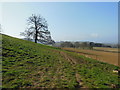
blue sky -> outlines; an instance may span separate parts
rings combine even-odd
[[[33,14],[40,14],[47,20],[49,27],[49,31],[51,32],[52,38],[56,41],[90,41],[106,43],[117,43],[118,37],[118,3],[116,2],[34,2],[36,3],[30,2],[20,2],[16,3],[10,2],[12,3],[2,3],[2,21],[1,23],[3,27],[3,33],[7,34],[8,35],[16,37],[21,38],[19,34],[24,31],[27,26],[27,18]]]

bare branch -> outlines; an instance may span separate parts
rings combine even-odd
[[[48,30],[48,25],[46,20],[44,20],[46,19],[39,15],[31,14],[33,15],[29,17],[27,21],[28,22],[28,26],[27,30],[26,30],[19,35],[22,35],[28,38],[33,37],[31,38],[35,39],[35,43],[37,43],[37,41],[48,41],[52,40],[50,34],[50,32]]]

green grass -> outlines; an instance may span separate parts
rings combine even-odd
[[[10,37],[5,35],[3,35],[3,42],[2,40],[3,48],[3,58],[2,63],[3,81],[3,88],[8,88],[6,87],[13,88],[19,87],[21,88],[28,87],[37,88],[44,87],[48,88],[53,87],[59,88],[66,87],[74,87],[76,83],[76,81],[75,76],[70,72],[74,72],[72,67],[68,61],[64,60],[64,58],[57,53],[56,52],[56,48],[39,44],[36,44],[32,42]],[[69,79],[70,78],[72,79]]]
[[[112,88],[112,85],[115,85],[116,87],[120,87],[120,84],[118,82],[120,81],[119,77],[120,79],[120,77],[117,73],[113,73],[113,70],[120,70],[120,67],[112,65],[113,64],[110,64],[98,61],[90,58],[86,58],[85,56],[80,56],[76,53],[66,52],[67,53],[71,56],[76,57],[76,62],[79,63],[75,66],[76,70],[80,75],[82,79],[82,80],[86,85],[87,86],[90,88]]]
[[[79,56],[78,54],[74,52],[70,52],[62,50],[62,49],[44,45],[38,44],[32,42],[11,37],[6,35],[2,35],[2,82],[3,88],[76,88],[80,85],[79,84],[76,78],[76,73],[80,75],[81,79],[84,84],[85,87],[92,88],[90,87],[97,88],[110,88],[112,84],[117,85],[118,85],[118,74],[113,73],[112,70],[117,69],[115,68],[119,69],[119,67],[105,63],[94,60],[83,56]],[[63,52],[70,57],[75,59],[76,64],[72,64],[59,52]]]

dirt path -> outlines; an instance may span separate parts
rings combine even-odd
[[[62,56],[67,60],[68,60],[72,65],[77,63],[75,61],[72,57],[69,56],[64,52],[60,51],[60,55]]]
[[[77,64],[76,60],[77,61],[76,59],[70,56],[66,53],[61,51],[60,54],[61,55],[73,65],[73,69],[75,64],[76,65]],[[75,78],[76,76],[76,80],[78,84],[79,85],[75,87],[77,88],[87,88],[83,83],[83,82],[80,77],[80,76],[76,71]]]
[[[54,51],[53,52],[58,53],[64,58],[65,58],[66,61],[67,59],[68,63],[69,61],[73,68],[77,65],[75,64],[78,64],[78,61],[81,61],[77,59],[72,56],[71,56],[65,52],[63,51],[52,50]],[[81,77],[79,76],[81,75],[76,72],[78,71],[75,71],[76,73],[75,72],[76,82],[79,84],[75,87],[78,88],[87,88],[83,82]],[[76,70],[75,68],[74,70]],[[61,62],[60,61],[60,63],[61,63]],[[60,69],[59,68],[59,70],[60,70]]]

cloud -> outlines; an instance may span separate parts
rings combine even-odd
[[[97,38],[99,35],[97,33],[93,33],[89,35],[93,38]]]

